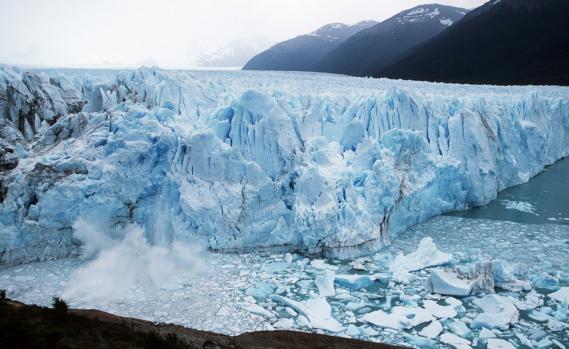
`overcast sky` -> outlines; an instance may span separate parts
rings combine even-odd
[[[223,48],[233,42],[247,40],[274,43],[302,34],[310,32],[323,25],[332,22],[340,22],[351,24],[364,20],[383,20],[403,10],[432,0],[161,0],[0,0],[0,62],[21,65],[73,67],[137,67],[141,65],[157,65],[167,68],[186,68],[194,66],[201,53]],[[441,0],[438,3],[473,9],[486,0]]]

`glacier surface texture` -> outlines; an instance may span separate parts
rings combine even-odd
[[[81,219],[109,229],[109,239],[118,238],[125,225],[132,222],[142,227],[150,243],[166,243],[177,240],[200,241],[211,249],[227,251],[278,249],[337,258],[344,258],[373,253],[410,226],[442,213],[489,203],[501,190],[525,182],[549,165],[569,154],[569,88],[557,87],[512,87],[468,86],[356,78],[307,73],[167,71],[151,68],[128,71],[63,70],[23,71],[2,65],[0,79],[0,264],[12,264],[68,256],[78,252],[80,242],[73,235],[73,225]]]

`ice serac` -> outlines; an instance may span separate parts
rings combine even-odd
[[[143,228],[151,244],[180,240],[200,240],[215,250],[281,249],[341,258],[372,253],[410,226],[442,213],[489,202],[500,190],[524,182],[555,161],[569,154],[569,89],[560,87],[482,87],[354,78],[313,74],[262,72],[186,72],[143,68],[133,71],[106,71],[56,70],[24,72],[4,65],[0,72],[0,263],[7,264],[61,257],[75,253],[80,246],[72,234],[75,221],[95,222],[113,235],[123,230],[116,228],[133,222]]]

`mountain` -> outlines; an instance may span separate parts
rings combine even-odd
[[[247,40],[240,40],[232,42],[226,46],[214,51],[201,54],[197,59],[196,64],[200,67],[241,67],[247,63],[250,59],[271,45],[269,43],[266,39],[249,39]]]
[[[387,69],[377,69],[375,76],[419,80],[464,83],[507,84],[569,84],[569,21],[566,17],[569,13],[569,0],[492,0],[470,13],[461,21]]]
[[[435,4],[422,5],[402,12],[374,26],[359,32],[348,39],[328,54],[316,65],[315,70],[326,72],[360,76],[370,75],[396,62],[401,55],[434,37],[455,23],[461,20],[468,10],[454,7]]]
[[[365,21],[352,25],[348,25],[340,23],[334,23],[326,25],[311,33],[306,35],[302,35],[286,41],[277,44],[265,51],[254,57],[244,66],[243,70],[272,70],[295,71],[309,71],[313,69],[314,65],[322,59],[327,54],[347,39],[356,33],[377,24],[377,22],[371,21]]]

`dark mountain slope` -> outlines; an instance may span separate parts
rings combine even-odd
[[[422,5],[402,12],[370,28],[361,31],[348,39],[327,55],[315,66],[314,70],[326,72],[359,76],[371,75],[393,64],[401,55],[434,37],[453,24],[461,20],[468,10],[454,7],[435,4]]]
[[[371,27],[377,23],[373,21],[366,21],[351,26],[340,23],[335,23],[329,24],[307,35],[302,35],[286,41],[277,44],[265,51],[252,58],[243,68],[245,70],[272,70],[295,71],[308,71],[328,53],[354,34],[364,29]]]
[[[483,84],[550,84],[569,85],[569,0],[492,0],[469,14],[461,21],[387,69],[378,69],[375,76],[382,77],[447,82]]]

